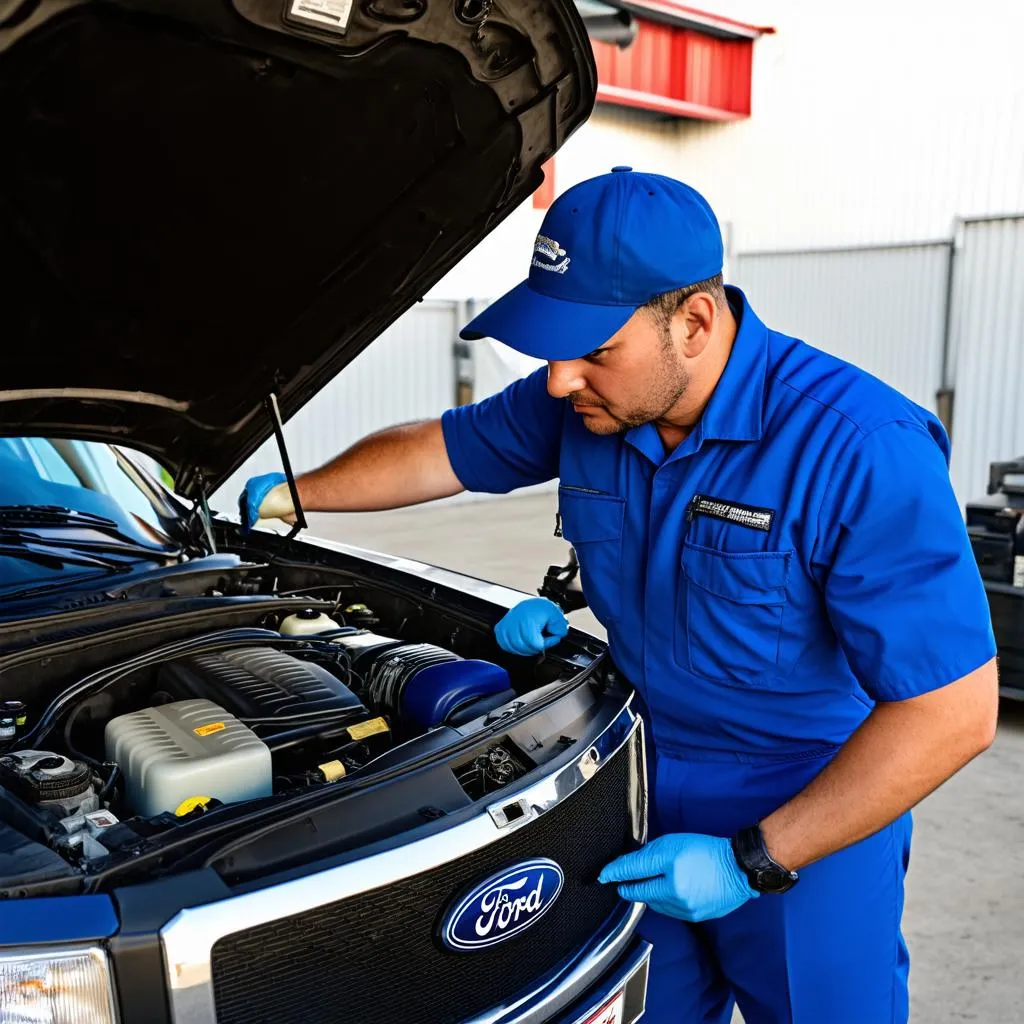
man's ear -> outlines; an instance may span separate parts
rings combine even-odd
[[[713,297],[703,291],[689,297],[679,308],[674,315],[671,327],[674,340],[682,345],[683,354],[689,358],[699,356],[705,349],[709,341],[717,313],[717,309]]]

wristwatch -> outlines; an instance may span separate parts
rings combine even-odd
[[[747,876],[750,885],[756,892],[781,894],[792,888],[799,879],[798,873],[787,869],[773,860],[767,849],[759,823],[738,832],[731,841],[733,852],[739,866]]]

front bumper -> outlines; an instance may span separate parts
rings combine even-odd
[[[210,868],[115,891],[120,926],[116,934],[94,922],[75,930],[75,940],[99,939],[110,952],[122,1024],[231,1024],[235,1021],[331,1020],[447,1021],[470,1024],[582,1024],[620,990],[629,1014],[642,1012],[650,947],[635,935],[643,905],[625,903],[592,882],[600,866],[622,847],[607,848],[609,841],[643,842],[646,832],[646,786],[642,723],[627,703],[602,732],[553,774],[511,792],[476,816],[427,837],[266,888],[232,892]],[[394,892],[397,885],[420,885],[429,872],[488,874],[500,862],[553,853],[567,871],[562,902],[537,925],[536,936],[518,940],[514,953],[497,946],[489,965],[484,953],[444,962],[426,986],[441,987],[441,1002],[426,1003],[426,990],[406,977],[408,963],[384,956],[390,986],[401,993],[401,1012],[380,1017],[381,989],[367,978],[363,988],[374,997],[359,1009],[343,996],[360,977],[330,943],[335,937],[355,934],[373,960],[396,947],[378,936],[385,922],[359,912],[350,926],[328,927],[318,943],[304,943],[311,917],[350,913],[354,903]],[[237,958],[226,964],[224,946],[246,933],[259,939],[265,927],[284,928],[287,958],[317,965],[312,992],[304,992],[286,964],[270,964],[270,1000],[238,1003],[261,990],[263,967]],[[23,919],[15,934],[0,934],[0,944],[70,940],[72,935],[29,933]],[[85,907],[101,901],[112,917],[109,897],[71,897],[54,901],[27,900],[18,907],[27,914],[49,902]],[[466,1013],[466,992],[480,997],[482,988],[491,994]],[[276,986],[286,987],[294,1001],[275,1004]],[[425,932],[421,943],[424,956],[434,947]],[[515,973],[528,962],[544,969]],[[259,959],[263,951],[250,943],[253,957]],[[68,921],[67,913],[46,917]]]
[[[335,1019],[323,1006],[343,1007],[348,1020],[371,1024],[418,1020],[449,1024],[537,1024],[554,1018],[601,978],[626,948],[642,910],[594,883],[601,866],[631,844],[644,841],[646,829],[646,787],[642,721],[626,705],[592,742],[556,771],[518,790],[503,791],[500,800],[459,824],[328,869],[179,912],[160,931],[172,1024],[246,1024],[258,1020],[302,1019],[326,1023]],[[565,889],[546,915],[508,951],[500,944],[454,957],[438,943],[435,932],[457,895],[498,870],[534,857],[551,858],[565,870]]]
[[[601,982],[593,987],[577,1004],[559,1018],[557,1024],[587,1024],[617,993],[622,993],[623,1003],[622,1024],[632,1024],[641,1018],[645,1010],[650,956],[654,947],[643,939],[636,938],[627,952]]]
[[[639,1004],[641,1014],[646,997],[647,967],[651,950],[650,944],[634,937],[635,928],[644,910],[642,904],[632,904],[622,913],[611,919],[590,947],[539,984],[535,990],[523,996],[510,1006],[496,1009],[472,1019],[465,1024],[547,1024],[557,1019],[558,1024],[574,1024],[585,1021],[618,991],[628,988],[631,1008]],[[624,1018],[623,1024],[631,1024],[638,1017]]]

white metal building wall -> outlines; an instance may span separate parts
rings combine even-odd
[[[456,402],[456,379],[454,349],[458,331],[473,314],[475,304],[429,300],[414,306],[284,425],[284,433],[294,471],[298,474],[320,466],[367,434],[396,424],[439,416]],[[543,364],[495,343],[484,340],[471,343],[474,400],[484,399]],[[213,509],[233,512],[244,481],[251,476],[282,469],[276,443],[271,437],[211,497]],[[445,500],[455,502],[487,500],[492,495],[464,494]],[[553,490],[556,484],[548,483],[522,492]]]
[[[450,302],[423,302],[412,308],[364,351],[285,425],[284,433],[296,474],[319,466],[368,433],[398,423],[436,416],[452,405],[455,397],[454,344],[457,328],[457,304]],[[215,509],[233,510],[239,493],[248,476],[282,468],[274,439],[269,440],[217,491],[211,503]]]
[[[1020,40],[1024,34],[1024,5],[1017,0],[946,0],[863,0],[855,5],[806,0],[760,0],[736,7],[737,15],[775,26],[776,34],[759,38],[754,47],[751,119],[729,124],[690,122],[681,128],[675,173],[704,192],[721,219],[734,223],[738,250],[819,248],[949,237],[955,217],[1011,213],[1024,209],[1024,77],[1021,73]]]
[[[817,252],[738,254],[734,278],[746,291],[755,309],[771,327],[801,338],[868,370],[928,409],[936,410],[935,394],[943,385],[954,388],[951,478],[961,505],[984,492],[990,462],[1008,460],[1024,453],[1024,214],[987,219],[969,219],[961,223],[954,242]],[[944,351],[945,324],[948,315],[948,351]]]
[[[985,492],[990,462],[1008,460],[1024,454],[1024,214],[1016,217],[966,222],[958,233],[951,324],[951,348],[955,369],[955,392],[953,416],[953,454],[951,472],[954,486],[962,503]]]
[[[943,354],[951,243],[939,242],[931,244],[824,251],[741,253],[734,257],[732,279],[745,291],[755,311],[769,327],[798,338],[867,370],[927,409],[936,410],[935,398],[943,377]]]
[[[557,192],[619,164],[670,174],[693,184],[708,197],[721,221],[734,225],[735,247],[746,251],[851,246],[949,237],[955,217],[1000,214],[1024,209],[1024,77],[1020,73],[1019,39],[1024,35],[1024,5],[1017,0],[954,0],[940,5],[931,0],[863,0],[854,8],[812,0],[720,0],[721,11],[777,28],[754,46],[751,118],[735,122],[676,121],[602,104],[555,157]],[[429,296],[443,299],[494,298],[523,279],[543,213],[525,202],[436,286]]]

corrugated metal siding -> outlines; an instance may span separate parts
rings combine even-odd
[[[738,114],[749,115],[751,107],[751,73],[753,50],[753,41],[716,38],[696,32],[682,32],[675,41],[672,83],[673,95],[688,101]]]
[[[410,310],[284,425],[285,438],[295,473],[301,473],[322,465],[367,434],[400,423],[436,417],[455,404],[456,375],[453,349],[458,331],[484,304],[426,301]],[[482,400],[543,364],[484,339],[470,344],[474,377],[473,400]],[[282,469],[276,443],[271,438],[211,497],[213,509],[233,512],[244,483],[250,476]],[[450,503],[487,500],[496,496],[464,493],[445,500]],[[546,483],[522,492],[553,490],[556,483]]]
[[[791,253],[738,254],[733,261],[732,279],[745,291],[758,315],[773,329],[798,337],[870,372],[926,408],[935,411],[935,393],[941,385],[950,246],[949,242],[894,247]]]
[[[295,472],[300,473],[321,465],[366,434],[390,425],[439,415],[454,403],[455,380],[453,347],[457,330],[457,304],[452,302],[423,302],[402,317],[285,424],[284,433]],[[213,508],[232,510],[245,480],[252,475],[281,469],[276,445],[271,438],[214,494]]]
[[[951,338],[955,370],[955,402],[953,416],[953,454],[951,471],[954,487],[962,503],[985,492],[989,462],[1011,459],[1024,453],[1024,215],[1013,218],[968,222],[963,225],[955,258]]]
[[[673,41],[679,30],[667,25],[657,24],[637,18],[637,35],[632,45],[623,49],[611,43],[592,41],[599,83],[651,93],[667,97],[672,96]]]

